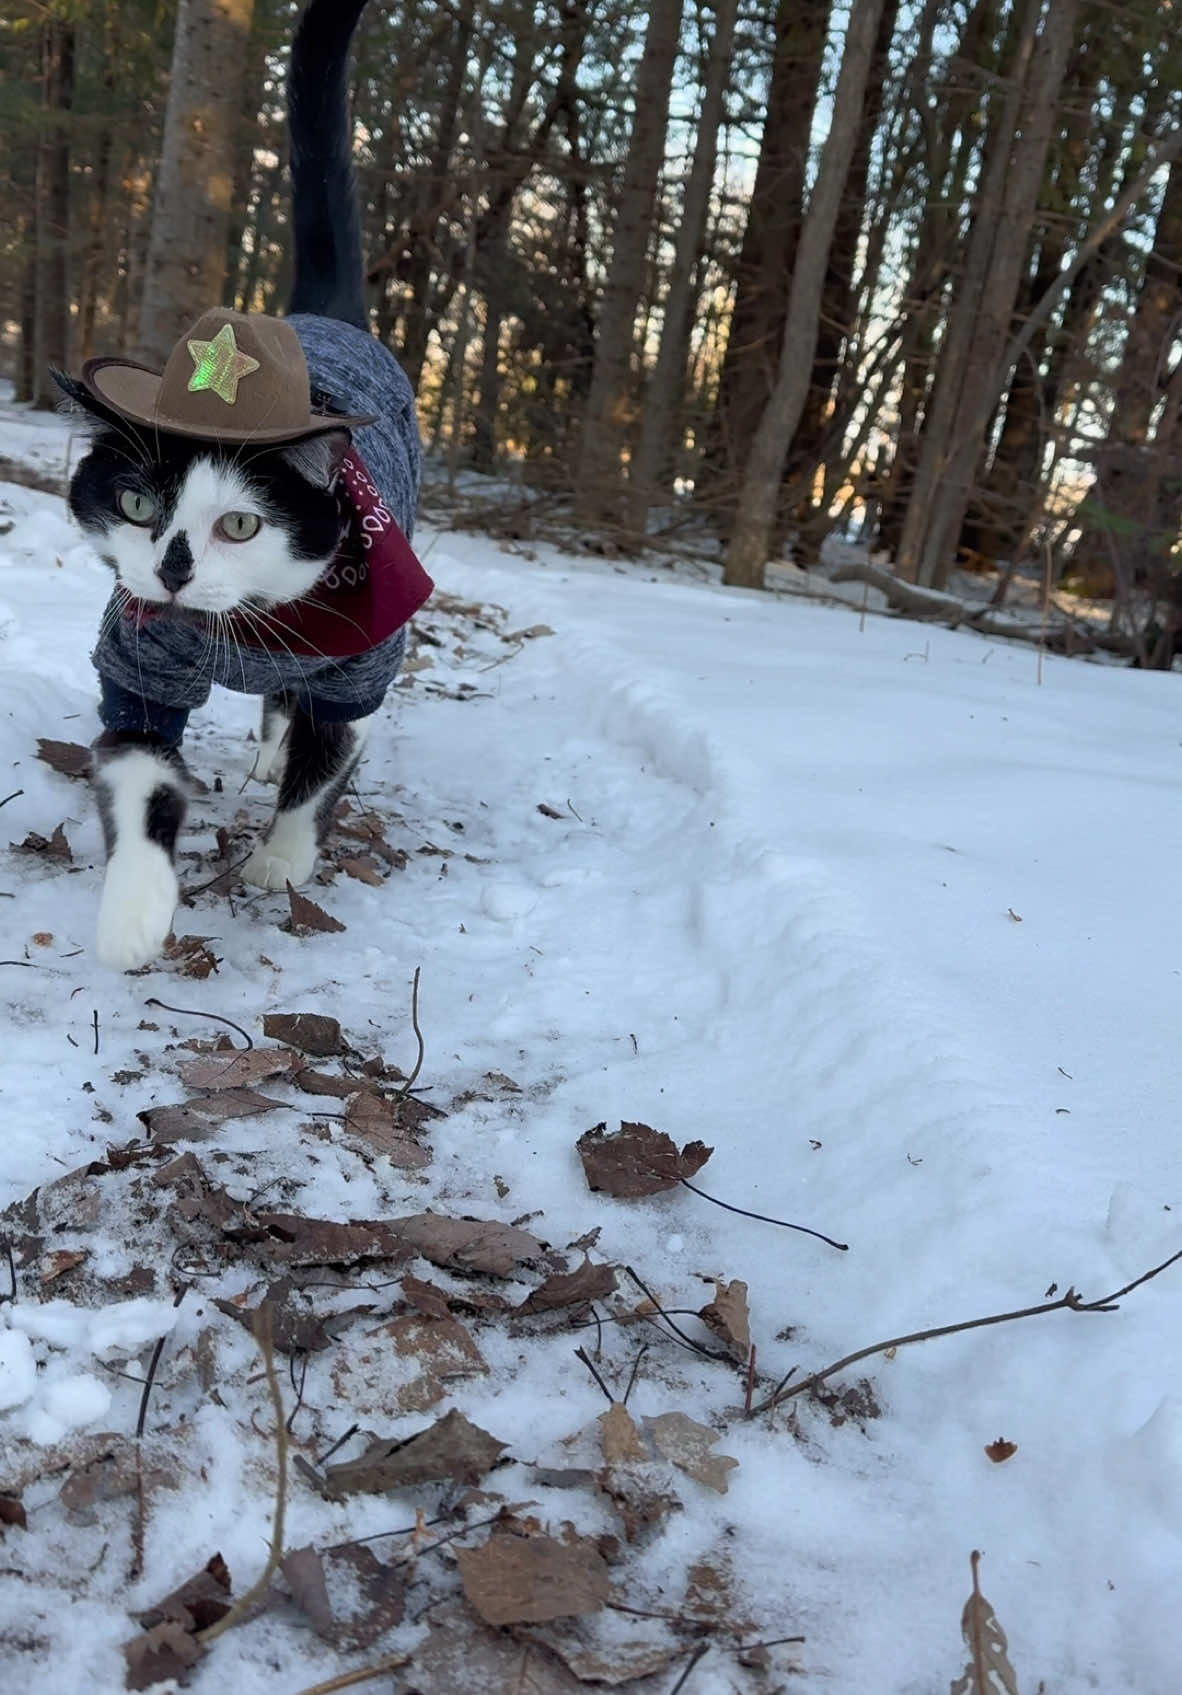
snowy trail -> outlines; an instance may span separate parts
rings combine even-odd
[[[462,1105],[431,1131],[436,1158],[422,1179],[323,1150],[297,1172],[274,1118],[226,1125],[217,1146],[298,1210],[351,1217],[429,1206],[507,1219],[538,1209],[560,1245],[601,1224],[600,1254],[638,1268],[677,1307],[701,1304],[704,1275],[747,1280],[763,1374],[809,1370],[887,1334],[1036,1302],[1054,1280],[1099,1295],[1177,1248],[1180,957],[1175,890],[1182,718],[1175,679],[1054,663],[1036,690],[1032,652],[835,612],[545,558],[527,565],[472,537],[439,536],[427,561],[446,596],[505,612],[495,628],[453,608],[427,615],[426,659],[376,735],[359,785],[411,862],[378,891],[344,880],[311,892],[348,926],[347,935],[296,940],[277,929],[284,901],[252,896],[234,918],[206,895],[176,928],[218,935],[219,975],[203,983],[101,974],[88,958],[101,854],[87,795],[32,758],[37,736],[88,741],[95,732],[87,649],[107,585],[50,497],[8,489],[19,524],[0,544],[1,757],[7,762],[5,841],[64,822],[75,857],[70,873],[9,855],[0,907],[9,967],[0,1206],[135,1131],[134,1112],[178,1092],[135,1054],[166,1039],[139,1030],[147,996],[219,1012],[256,1031],[264,1010],[317,1008],[409,1064],[409,979],[421,965],[428,1077],[442,1105],[497,1070],[523,1085],[512,1103]],[[802,1686],[852,1695],[920,1695],[956,1675],[970,1547],[987,1550],[985,1586],[1005,1625],[1023,1689],[1169,1691],[1180,1640],[1171,1592],[1182,1563],[1182,1292],[1163,1278],[1110,1318],[1063,1315],[936,1343],[866,1364],[885,1414],[862,1430],[802,1407],[797,1431],[731,1422],[722,1446],[741,1461],[725,1499],[695,1502],[667,1531],[653,1567],[670,1594],[689,1561],[733,1529],[736,1571],[762,1615],[807,1638]],[[848,1255],[680,1194],[626,1206],[587,1193],[572,1144],[593,1122],[635,1118],[717,1149],[699,1182],[710,1194],[847,1239]],[[531,1360],[508,1339],[455,1404],[535,1459],[601,1410],[566,1338]],[[223,695],[186,744],[193,769],[224,788],[196,804],[184,847],[204,852],[237,806],[264,817],[263,791],[236,792],[249,765],[253,704]],[[193,1439],[218,1457],[199,1547],[221,1546],[236,1572],[255,1564],[266,1489],[205,1407]],[[700,1419],[733,1412],[735,1381],[676,1354],[645,1366],[642,1411],[679,1405]],[[164,1502],[152,1522],[148,1565],[156,1593],[194,1566],[189,1502]],[[267,1654],[280,1639],[261,1630],[233,1641],[192,1687],[270,1688]],[[102,1684],[104,1661],[64,1658],[46,1694]],[[345,1423],[325,1367],[313,1364],[307,1397]],[[993,1467],[982,1446],[1002,1433],[1020,1442],[1015,1460]],[[86,1612],[103,1643],[116,1642],[99,1587]],[[703,1695],[736,1687],[707,1661],[694,1678]],[[352,1535],[387,1523],[373,1505],[347,1520]],[[160,1419],[188,1392],[181,1380],[158,1391]],[[551,629],[507,646],[496,630]],[[464,683],[474,699],[431,694]]]

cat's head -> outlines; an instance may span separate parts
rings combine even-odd
[[[282,446],[223,445],[155,432],[107,409],[77,380],[54,371],[68,410],[89,432],[89,446],[72,477],[69,493],[70,510],[126,591],[137,599],[189,613],[215,613],[287,603],[308,592],[323,574],[341,540],[342,518],[334,488],[351,437],[344,428]]]

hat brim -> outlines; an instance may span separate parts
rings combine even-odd
[[[355,430],[377,422],[376,415],[346,415],[309,412],[307,423],[270,428],[258,425],[245,429],[217,426],[204,427],[168,416],[158,405],[162,374],[133,361],[107,357],[89,359],[82,368],[80,381],[101,406],[134,423],[181,438],[214,442],[251,443],[280,445],[305,440],[340,428]]]

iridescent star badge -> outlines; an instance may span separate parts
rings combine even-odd
[[[196,366],[188,384],[188,392],[211,391],[230,406],[236,404],[239,380],[258,369],[261,362],[238,350],[232,326],[227,322],[210,341],[189,340],[187,346]]]

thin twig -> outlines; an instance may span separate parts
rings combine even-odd
[[[24,789],[19,789],[0,799],[0,807],[6,805],[11,801],[24,795]]]
[[[203,1018],[223,1024],[232,1029],[242,1037],[246,1045],[246,1051],[253,1049],[254,1043],[249,1034],[230,1019],[198,1009],[184,1009],[169,1005],[154,997],[149,997],[144,1004],[150,1007],[156,1007],[178,1015]]]
[[[334,1692],[348,1688],[369,1680],[387,1671],[394,1670],[408,1663],[411,1655],[394,1653],[369,1665],[316,1684],[301,1691],[297,1695],[334,1695]]]
[[[719,1363],[732,1364],[731,1356],[711,1350],[696,1342],[682,1331],[672,1320],[643,1281],[631,1266],[624,1265],[623,1270],[641,1290],[659,1315],[668,1325],[671,1331],[693,1352],[703,1357]]]
[[[576,1357],[585,1365],[604,1394],[610,1405],[614,1405],[616,1399],[584,1348],[580,1347],[573,1351]]]
[[[360,1428],[359,1424],[355,1422],[321,1455],[317,1463],[321,1466],[349,1440]]]
[[[282,1559],[284,1538],[287,1484],[287,1434],[282,1397],[275,1362],[271,1304],[264,1301],[254,1314],[252,1328],[263,1359],[274,1414],[277,1475],[271,1544],[264,1570],[253,1586],[240,1597],[223,1617],[197,1634],[197,1640],[206,1645],[242,1620],[265,1594]]]
[[[759,1221],[775,1225],[812,1236],[841,1251],[848,1251],[850,1244],[838,1241],[817,1230],[764,1215],[739,1207],[721,1200],[703,1191],[683,1177],[679,1179],[683,1186],[700,1197],[730,1212]]]
[[[190,902],[194,896],[198,895],[239,870],[245,865],[251,856],[249,851],[238,861],[227,865],[214,877],[199,885],[181,890],[180,895],[181,901],[186,904]]]
[[[422,1067],[425,1051],[424,1039],[419,1022],[419,1009],[418,1004],[421,967],[416,967],[413,978],[411,1012],[412,1024],[418,1043],[418,1053],[414,1068],[396,1095],[396,1099],[405,1099],[410,1093]]]
[[[744,1416],[748,1418],[752,1416],[752,1402],[754,1389],[757,1351],[756,1345],[752,1343],[750,1347],[746,1378]]]
[[[158,1338],[154,1346],[144,1383],[140,1404],[135,1434],[137,1442],[142,1440],[146,1423],[148,1404],[162,1352],[169,1331]],[[182,1283],[174,1299],[174,1309],[179,1308],[189,1288],[188,1283]]]
[[[100,1049],[99,1022],[99,1014],[97,1009],[93,1009],[92,1020],[94,1039],[94,1055],[98,1056]]]
[[[695,1668],[709,1651],[712,1645],[708,1640],[698,1644],[678,1679],[669,1692],[669,1695],[677,1695],[683,1690]]]
[[[129,1576],[134,1580],[143,1574],[147,1505],[143,1474],[141,1445],[145,1427],[149,1400],[168,1331],[157,1338],[144,1380],[135,1433],[136,1493],[135,1513],[132,1530],[132,1558]],[[188,1283],[181,1283],[174,1299],[174,1310],[179,1307],[189,1287]]]
[[[753,1409],[752,1417],[795,1396],[809,1391],[840,1371],[864,1359],[888,1350],[953,1334],[1064,1310],[1082,1313],[1118,1311],[1116,1302],[1182,1259],[1181,1249],[1164,1261],[1120,1289],[1096,1301],[1084,1302],[1072,1287],[1057,1300],[1024,1308],[919,1331],[888,1339],[855,1351],[789,1388],[780,1388]]]
[[[645,1343],[640,1348],[634,1360],[628,1383],[622,1398],[622,1404],[626,1407],[635,1384],[642,1361],[649,1348],[649,1344]]]

